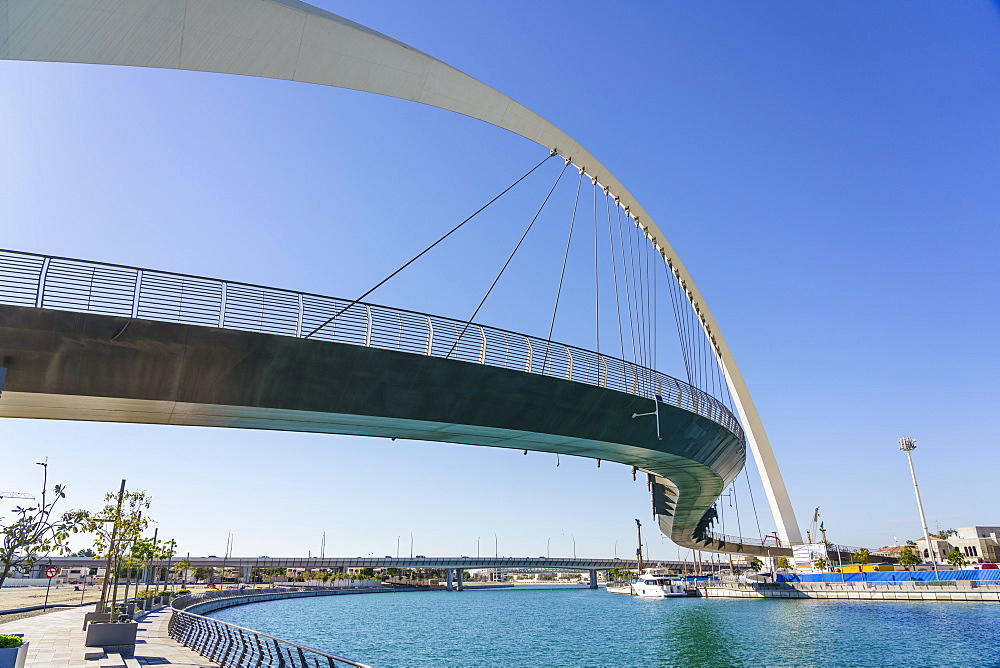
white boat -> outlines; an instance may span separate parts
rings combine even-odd
[[[656,569],[645,569],[631,586],[635,596],[650,598],[683,597],[687,595],[683,582]]]
[[[606,591],[609,593],[620,594],[633,595],[631,584],[614,584],[610,583],[606,585]]]

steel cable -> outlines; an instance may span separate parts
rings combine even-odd
[[[542,203],[498,274],[475,310],[468,320],[464,323],[462,331],[457,337],[445,359],[448,359],[454,351],[462,337],[486,301],[531,230],[561,179],[570,163],[568,161],[563,167],[552,186],[546,195]]]
[[[556,154],[553,150],[549,155],[468,217],[415,256],[394,271],[374,286],[333,315],[302,338],[307,339],[323,328],[352,306],[358,303],[394,277],[407,267],[466,224],[516,186]]]

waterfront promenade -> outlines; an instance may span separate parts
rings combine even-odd
[[[84,613],[92,611],[91,605],[44,614],[29,618],[6,622],[0,616],[0,634],[21,633],[30,644],[26,664],[32,668],[101,668],[115,666],[169,665],[184,668],[216,668],[217,664],[211,663],[192,650],[179,644],[168,636],[167,626],[171,613],[169,607],[150,613],[139,620],[135,658],[115,663],[106,658],[98,660],[85,658],[85,651],[96,651],[100,648],[85,648]]]

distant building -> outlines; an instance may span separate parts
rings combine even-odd
[[[944,539],[931,537],[931,544],[940,563],[945,563],[946,558],[952,549],[957,549],[965,557],[967,564],[1000,563],[1000,527],[990,526],[971,526],[957,529],[958,534]],[[920,537],[916,541],[916,546],[897,545],[885,547],[871,553],[875,556],[898,559],[901,552],[908,547],[915,550],[926,561],[930,561],[930,556],[924,538]]]
[[[898,559],[903,550],[908,548],[912,550],[917,551],[917,547],[906,545],[894,545],[892,546],[888,546],[872,552],[872,556],[884,557],[889,558]]]
[[[1000,562],[1000,527],[974,526],[957,529],[958,534],[948,539],[949,544],[960,551],[969,563],[995,563]]]
[[[934,549],[936,557],[939,563],[943,563],[947,554],[951,551],[951,546],[948,539],[941,539],[932,536],[930,539],[932,548]],[[917,545],[916,549],[918,553],[926,561],[930,561],[930,555],[924,537],[921,537],[915,541]]]

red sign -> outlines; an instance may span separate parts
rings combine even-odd
[[[55,577],[58,573],[58,568],[50,566],[46,569],[45,573],[46,577],[51,578]]]

